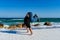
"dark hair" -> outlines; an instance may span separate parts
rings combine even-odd
[[[31,21],[33,20],[31,19],[33,15],[32,12],[27,12],[28,16],[29,14],[30,20]]]
[[[27,14],[31,17],[32,16],[32,12],[27,12]]]

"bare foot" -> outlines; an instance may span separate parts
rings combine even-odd
[[[31,31],[30,35],[34,34],[32,33]]]

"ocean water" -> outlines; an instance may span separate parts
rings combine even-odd
[[[60,18],[40,18],[41,23],[42,22],[47,22],[45,21],[52,22],[60,22]]]
[[[14,24],[23,23],[24,19],[22,18],[0,18],[0,23],[9,25]],[[60,18],[39,18],[40,21],[38,22],[44,22],[48,21],[49,22],[53,22],[57,24],[60,24]]]

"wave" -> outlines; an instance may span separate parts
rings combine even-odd
[[[14,20],[24,20],[22,19],[11,19]]]
[[[60,25],[60,22],[49,22],[53,25]],[[41,24],[42,25],[46,22],[34,22],[32,23],[30,24]]]
[[[35,28],[35,26],[32,25],[37,24],[41,24],[37,26],[36,25],[37,28],[44,27],[60,27],[60,21],[59,23],[53,22],[50,23],[53,25],[50,26],[42,25],[46,22],[33,22],[32,24],[31,22],[31,27],[34,28]],[[16,22],[12,23],[4,23],[4,27],[9,27],[9,25],[20,24],[24,24],[21,22]]]

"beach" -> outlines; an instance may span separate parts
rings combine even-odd
[[[58,0],[0,0],[0,40],[60,40],[60,1]]]
[[[60,40],[60,28],[55,28],[51,29],[39,29],[33,30],[33,34],[31,35],[28,34],[30,33],[26,33],[26,30],[17,30],[16,29],[17,33],[5,33],[7,32],[3,33],[5,32],[0,32],[0,40]]]

